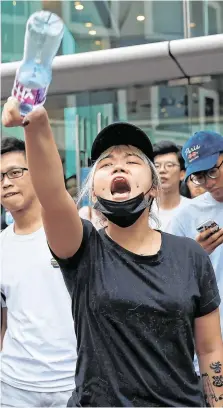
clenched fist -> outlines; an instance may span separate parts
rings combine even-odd
[[[24,117],[21,116],[19,110],[19,103],[16,98],[12,97],[9,97],[5,105],[4,106],[2,114],[2,124],[6,127],[10,127],[25,126],[29,124],[30,123],[32,123],[32,125],[36,125],[40,126],[42,122],[46,120],[47,116],[47,114],[45,108],[41,107],[29,113]]]

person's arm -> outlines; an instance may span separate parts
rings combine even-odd
[[[196,251],[194,255],[194,270],[197,287],[199,294],[196,298],[195,303],[196,307],[195,312],[194,334],[195,338],[195,346],[198,358],[206,402],[208,406],[214,406],[218,407],[223,406],[223,372],[222,368],[223,362],[223,346],[221,332],[219,312],[219,308],[221,301],[213,267],[209,257],[205,251],[194,241],[194,247]],[[220,370],[217,374],[215,364],[220,365]]]
[[[57,257],[66,259],[72,257],[77,251],[81,245],[83,234],[83,227],[75,204],[65,187],[62,163],[54,140],[46,110],[42,107],[28,114],[25,119],[21,118],[18,108],[18,104],[15,98],[9,98],[3,109],[2,119],[3,125],[8,127],[26,125],[24,128],[25,132],[26,151],[29,169],[33,185],[42,207],[42,213],[44,226],[50,247]]]
[[[212,312],[195,320],[195,342],[203,385],[206,404],[210,407],[223,407],[223,345],[220,327],[219,309],[217,309]]]
[[[2,351],[4,336],[7,329],[7,307],[2,307],[1,305],[1,349]]]
[[[212,234],[209,233],[215,230],[214,229],[214,228],[210,230],[208,228],[207,230],[201,233],[197,234],[196,238],[194,237],[193,237],[206,252],[209,256],[218,246],[223,244],[223,228],[221,228],[216,232]],[[188,236],[186,229],[187,225],[187,220],[190,215],[185,212],[181,209],[174,217],[168,225],[166,232],[179,236]]]

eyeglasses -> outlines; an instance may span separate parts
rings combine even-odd
[[[169,161],[170,162],[161,163],[157,163],[159,162],[154,163],[155,168],[158,170],[160,170],[162,166],[163,164],[163,166],[166,171],[170,170],[169,171],[173,169],[175,167],[180,167],[180,165],[176,163]]]
[[[206,182],[207,177],[211,179],[216,179],[219,177],[220,173],[220,168],[223,163],[223,161],[222,161],[219,166],[216,166],[206,171],[201,172],[197,173],[191,175],[190,178],[193,183],[197,185],[204,185]]]
[[[24,172],[24,171],[28,171],[28,168],[16,168],[12,169],[6,172],[2,173],[1,174],[1,180],[2,182],[6,174],[9,179],[13,179],[18,178],[23,176]]]

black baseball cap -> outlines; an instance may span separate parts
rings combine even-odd
[[[149,138],[144,131],[136,126],[126,122],[118,122],[111,124],[101,130],[94,140],[91,151],[91,159],[94,163],[100,156],[104,152],[109,148],[113,146],[122,145],[131,145],[137,148],[143,152],[152,162],[153,160],[153,148]]]

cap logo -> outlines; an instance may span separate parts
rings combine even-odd
[[[190,148],[187,148],[185,152],[186,153],[188,162],[190,163],[196,159],[199,158],[199,150],[201,146],[200,145],[196,145]]]

